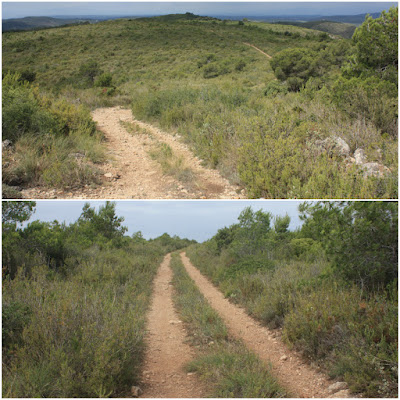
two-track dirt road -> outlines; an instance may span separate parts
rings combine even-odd
[[[186,374],[183,366],[195,356],[194,350],[186,342],[186,333],[178,316],[174,310],[172,299],[172,272],[169,266],[171,255],[167,255],[161,265],[154,284],[154,295],[153,304],[148,317],[148,350],[145,364],[144,379],[145,386],[142,397],[207,397],[207,392],[195,375]],[[267,366],[271,365],[273,374],[280,384],[290,393],[296,397],[309,398],[350,397],[348,390],[340,390],[332,394],[330,387],[333,383],[325,375],[311,367],[296,353],[288,349],[274,333],[247,315],[243,309],[229,302],[191,263],[185,253],[181,253],[182,261],[186,270],[210,304],[219,314],[225,322],[232,337],[239,339],[262,360]]]
[[[204,167],[202,163],[180,139],[149,124],[134,119],[130,110],[118,107],[96,109],[92,112],[92,116],[99,130],[103,133],[105,140],[107,161],[99,166],[103,184],[95,188],[88,187],[66,190],[44,190],[33,188],[23,190],[23,198],[59,198],[122,199],[235,199],[246,198],[243,188],[232,184],[216,170]],[[151,157],[151,151],[161,147],[168,148],[171,153],[171,163],[180,161],[179,168],[187,173],[181,174],[184,178],[179,178],[179,173],[171,174],[163,170],[159,162]],[[129,132],[127,126],[131,126],[133,131]]]

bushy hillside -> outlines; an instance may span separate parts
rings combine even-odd
[[[157,18],[106,21],[98,24],[31,32],[3,34],[3,69],[30,77],[44,91],[49,91],[68,102],[94,107],[117,104],[131,106],[135,117],[160,125],[164,129],[179,133],[208,164],[218,168],[227,176],[245,186],[251,197],[286,198],[397,197],[397,89],[393,74],[397,75],[397,69],[385,69],[385,74],[365,74],[374,69],[359,62],[355,72],[353,60],[360,53],[355,42],[342,39],[331,39],[327,34],[295,27],[238,21],[219,21],[185,15]],[[339,140],[345,140],[346,152],[337,151]],[[362,162],[356,163],[355,150],[363,151]],[[379,45],[383,53],[388,42],[384,40]],[[340,69],[347,68],[346,76]]]

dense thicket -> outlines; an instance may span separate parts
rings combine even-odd
[[[240,215],[238,223],[222,229],[209,241],[189,248],[187,252],[197,267],[217,284],[228,298],[243,305],[250,313],[270,327],[282,329],[283,338],[310,358],[319,361],[331,376],[346,380],[354,393],[360,393],[368,397],[397,397],[398,327],[398,307],[397,290],[398,268],[398,203],[386,202],[331,203],[307,203],[300,207],[303,223],[302,227],[295,232],[288,230],[290,218],[286,216],[273,219],[271,214],[246,208]]]
[[[131,105],[135,117],[160,124],[164,129],[179,133],[205,161],[247,188],[250,197],[280,198],[397,198],[397,9],[393,8],[376,20],[368,19],[357,31],[352,41],[301,28],[273,24],[194,19],[190,16],[171,17],[166,19],[116,20],[96,24],[33,32],[7,33],[3,35],[3,68],[23,74],[46,91],[51,91],[69,102],[80,102],[95,108],[101,105]],[[331,143],[338,136],[350,146],[346,153],[339,152]],[[367,46],[373,29],[375,33],[373,59],[368,57]],[[365,154],[363,165],[354,162],[356,149],[362,149]],[[266,56],[246,44],[253,44],[273,57],[270,61]],[[30,119],[35,133],[38,127],[37,118]],[[375,173],[365,172],[375,162]],[[46,179],[36,179],[46,184]]]
[[[34,221],[22,228],[17,223],[28,220],[34,209],[34,203],[3,202],[3,241],[2,352],[3,369],[2,380],[4,397],[94,397],[126,396],[131,385],[138,384],[144,351],[145,317],[151,293],[152,281],[160,261],[166,252],[188,245],[191,241],[175,238],[146,241],[138,232],[131,238],[124,236],[123,218],[115,216],[115,205],[108,203],[96,210],[86,205],[79,219],[71,225]]]

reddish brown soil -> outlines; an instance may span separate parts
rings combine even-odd
[[[186,337],[185,331],[173,306],[172,297],[172,271],[169,266],[171,257],[169,253],[161,264],[154,282],[154,292],[152,306],[148,316],[148,335],[147,342],[148,350],[146,354],[143,376],[143,393],[140,397],[155,398],[193,398],[204,397],[205,393],[195,374],[187,374],[183,366],[193,358],[194,351],[189,345],[185,343]]]

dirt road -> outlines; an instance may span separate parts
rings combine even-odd
[[[118,107],[97,109],[92,114],[94,120],[106,138],[109,151],[115,159],[115,163],[106,167],[108,173],[119,177],[117,181],[106,187],[99,195],[104,198],[147,198],[162,199],[199,198],[239,198],[238,187],[234,187],[215,170],[208,169],[202,166],[200,161],[179,139],[148,124],[133,119],[131,111]],[[160,164],[149,156],[149,149],[162,143],[170,147],[174,158],[179,158],[183,161],[181,168],[186,168],[190,170],[190,178],[186,180],[179,180],[175,177],[163,173]],[[134,134],[130,133],[122,126],[120,121],[131,124],[145,133]]]
[[[148,328],[147,349],[143,377],[144,384],[142,397],[153,398],[188,398],[204,396],[204,391],[195,374],[187,374],[184,370],[183,366],[193,358],[193,349],[185,343],[186,335],[181,322],[173,307],[172,296],[172,271],[169,266],[171,255],[169,254],[164,258],[154,282],[154,292],[152,306],[148,316]]]
[[[88,187],[68,190],[47,189],[33,188],[23,190],[23,198],[32,198],[119,199],[233,199],[246,198],[245,191],[238,186],[230,184],[228,180],[222,177],[218,171],[204,167],[201,162],[178,137],[167,133],[149,124],[134,119],[130,110],[119,107],[99,108],[92,112],[93,119],[104,135],[107,149],[107,162],[100,166],[103,184],[95,188]],[[170,151],[171,173],[164,171],[159,161],[151,157],[150,153],[161,149]],[[128,131],[131,126],[131,132]]]
[[[185,253],[181,253],[182,261],[188,273],[197,285],[204,296],[215,310],[219,313],[233,336],[237,338],[242,339],[246,346],[250,349],[268,364],[271,364],[274,375],[280,383],[285,388],[296,397],[311,398],[316,397],[320,398],[333,397],[350,397],[347,390],[336,391],[332,396],[332,390],[327,388],[334,383],[326,378],[327,377],[314,369],[304,362],[299,355],[294,352],[289,350],[272,332],[247,315],[243,309],[234,305],[224,298],[223,294],[210,283],[191,263]]]
[[[271,59],[273,57],[271,56],[262,50],[252,44],[245,42],[242,43],[244,44],[251,47],[255,49],[267,57],[267,58]]]

